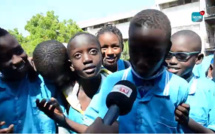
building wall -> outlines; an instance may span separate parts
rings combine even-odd
[[[196,3],[193,3],[182,5],[175,7],[168,8],[166,9],[161,10],[167,15],[171,22],[171,24],[173,28],[183,26],[195,25],[200,22],[192,22],[191,17],[192,12],[199,12],[200,10],[200,3],[198,2],[194,2]]]
[[[125,22],[123,23],[115,24],[115,25],[122,33],[123,39],[128,39],[128,32],[129,22]],[[98,28],[88,27],[86,31],[87,31],[92,34],[96,35],[96,33],[102,28]],[[113,21],[112,23],[114,23]]]
[[[156,0],[157,2],[154,7],[150,7],[153,8],[160,10],[166,14],[170,20],[172,28],[172,34],[180,30],[189,29],[187,30],[192,30],[199,34],[202,40],[203,47],[202,45],[202,47],[204,52],[204,48],[209,48],[209,44],[207,32],[206,28],[207,26],[204,20],[201,22],[192,22],[191,17],[192,12],[198,12],[202,10],[206,11],[205,6],[206,8],[206,5],[205,0],[199,0],[199,2],[195,2],[187,4],[177,6],[164,9],[160,9],[159,3],[160,4],[164,3],[163,0]],[[128,39],[128,32],[129,22],[123,22],[125,23],[116,24],[116,27],[119,28],[122,33],[124,39]],[[95,35],[98,31],[101,28],[95,28],[94,30],[93,26],[87,28],[87,31]],[[166,2],[171,2],[176,1],[178,0],[166,0]],[[112,20],[111,23],[114,23]],[[133,15],[135,14],[134,12]],[[128,16],[131,17],[133,16]]]
[[[200,2],[196,2],[188,4],[177,6],[178,7],[173,7],[161,10],[168,16],[168,17],[170,20],[172,28],[172,34],[173,34],[178,31],[183,30],[191,30],[196,32],[201,37],[202,41],[202,51],[204,51],[204,49],[209,47],[209,45],[207,35],[205,22],[204,20],[201,22],[192,22],[191,17],[192,12],[198,12],[202,10],[205,10],[203,5],[206,4],[200,0]]]

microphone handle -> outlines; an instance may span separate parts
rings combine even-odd
[[[114,121],[118,118],[119,114],[120,111],[118,110],[120,110],[118,106],[115,104],[110,106],[108,111],[103,119],[104,124],[107,125],[112,125]]]

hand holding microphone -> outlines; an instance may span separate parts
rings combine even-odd
[[[124,80],[117,83],[116,83],[112,90],[108,95],[106,100],[106,104],[109,109],[105,116],[103,120],[102,119],[98,117],[91,126],[89,126],[85,133],[118,133],[118,124],[119,123],[115,122],[119,115],[124,115],[130,112],[137,95],[137,93],[135,85],[128,81]]]

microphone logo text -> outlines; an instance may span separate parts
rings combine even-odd
[[[120,91],[128,95],[129,94],[129,90],[123,87],[122,88],[121,86]]]
[[[123,94],[128,97],[130,97],[132,92],[132,88],[131,90],[129,87],[122,85],[115,85],[113,88],[112,92],[118,92]]]

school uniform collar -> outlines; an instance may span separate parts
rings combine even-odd
[[[151,89],[146,93],[144,97],[140,98],[142,97],[138,94],[138,96],[136,96],[144,102],[145,101],[147,101],[151,100],[151,99],[154,95],[164,97],[169,97],[169,81],[170,73],[167,72],[165,67],[162,67],[158,72],[158,73],[151,77],[147,79],[143,78],[140,76],[130,67],[131,68],[131,72],[133,77],[133,80],[136,85],[138,85],[139,82],[144,83],[146,83],[146,85],[137,86],[137,90],[141,88],[144,88],[144,86],[147,86],[147,82],[152,84],[151,87],[153,89]]]
[[[189,95],[194,95],[195,94],[198,87],[197,85],[197,81],[199,77],[198,76],[194,76],[194,74],[189,83],[190,84],[189,89]]]
[[[78,98],[78,94],[80,87],[79,83],[77,82],[76,82],[73,88],[69,88],[65,90],[63,90],[63,93],[67,101],[73,109],[74,109],[83,115],[85,111],[84,112],[81,108],[81,105],[79,100]],[[101,72],[101,81],[98,91],[97,90],[96,94],[99,93],[102,81],[104,81],[105,77]]]

